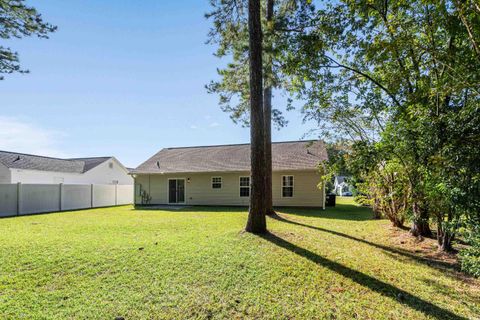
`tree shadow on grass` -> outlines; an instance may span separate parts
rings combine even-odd
[[[291,224],[308,228],[319,231],[328,233],[345,238],[363,243],[385,251],[393,254],[400,255],[407,258],[421,263],[429,266],[434,267],[443,271],[448,271],[452,270],[459,271],[461,267],[457,264],[454,264],[446,262],[434,260],[416,255],[407,251],[390,247],[372,242],[343,233],[319,227],[313,226],[290,220],[278,215],[273,219],[283,222]]]
[[[320,208],[315,209],[309,208],[280,207],[281,212],[287,213],[292,215],[308,217],[314,217],[328,219],[360,221],[373,220],[372,210],[367,207],[360,207],[355,205],[349,204],[338,204],[334,207],[328,207],[324,210]]]
[[[394,286],[336,262],[332,261],[313,252],[291,243],[271,233],[260,236],[264,239],[278,246],[296,254],[345,277],[384,296],[395,300],[427,315],[439,319],[468,319],[457,315],[448,310],[444,309]]]
[[[301,207],[275,207],[276,210],[293,215],[309,217],[315,217],[329,219],[360,221],[372,220],[372,213],[370,208],[362,207],[346,204],[340,204],[335,207],[327,207],[326,211],[321,208]],[[171,212],[222,212],[243,213],[248,212],[248,206],[227,206],[187,205],[183,206],[169,205],[137,205],[132,210],[140,211],[153,210]]]
[[[137,211],[146,211],[150,210],[153,211],[176,212],[182,212],[186,213],[193,212],[207,212],[205,213],[214,212],[218,212],[222,213],[226,212],[239,213],[244,213],[248,212],[248,207],[244,206],[208,206],[204,205],[200,206],[192,205],[184,205],[180,206],[172,205],[138,205],[131,209]]]

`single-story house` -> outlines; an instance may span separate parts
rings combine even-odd
[[[128,169],[113,156],[103,157],[81,158],[64,159],[34,155],[4,151],[0,151],[0,184],[7,184],[15,183],[34,184],[108,184],[133,185],[133,179],[129,174]]]
[[[248,206],[250,193],[250,144],[238,144],[230,145],[166,148],[160,151],[131,172],[135,180],[135,205],[148,204],[216,205],[235,206]],[[272,143],[273,187],[273,206],[324,207],[324,187],[319,188],[320,176],[318,172],[318,164],[326,159],[327,155],[324,143],[320,141],[296,141]]]

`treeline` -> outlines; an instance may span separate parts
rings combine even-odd
[[[301,103],[306,120],[317,121],[320,136],[328,141],[344,141],[348,146],[343,159],[376,213],[390,219],[398,227],[411,220],[413,236],[437,236],[440,250],[451,251],[453,242],[460,234],[474,246],[463,253],[464,266],[479,275],[480,239],[480,7],[475,0],[347,0],[333,1],[271,0],[261,2],[262,13],[261,20],[264,87],[272,90],[263,93],[270,104],[272,92],[280,92],[289,96],[289,102]],[[230,58],[229,64],[219,70],[220,80],[212,82],[208,87],[209,91],[219,94],[221,106],[234,120],[249,125],[250,115],[248,2],[240,0],[211,0],[213,11],[208,16],[214,21],[210,41],[218,45],[217,56]],[[272,119],[279,127],[286,123],[278,106],[272,106]]]
[[[461,252],[463,268],[467,271],[480,276],[480,53],[478,46],[480,39],[480,7],[473,1],[381,1],[351,2],[347,1],[319,11],[319,17],[330,21],[339,21],[334,28],[339,37],[328,49],[336,53],[335,58],[327,58],[324,62],[337,69],[320,72],[317,84],[313,86],[307,81],[301,81],[300,92],[309,100],[306,109],[307,115],[323,124],[334,124],[337,135],[350,138],[340,160],[348,169],[377,216],[388,217],[394,226],[401,226],[407,221],[411,221],[411,232],[413,236],[437,237],[439,250],[453,251],[452,242],[460,235],[473,246]],[[329,40],[328,32],[320,33]]]
[[[478,46],[480,39],[480,9],[474,1],[344,1],[315,11],[316,21],[323,21],[302,35],[302,44],[293,58],[295,65],[311,61],[302,74],[296,77],[295,87],[299,97],[307,100],[305,111],[307,116],[318,121],[322,129],[332,137],[346,140],[348,146],[337,160],[344,164],[348,169],[377,216],[388,217],[397,228],[410,221],[412,236],[428,237],[435,236],[441,251],[453,251],[453,242],[460,234],[474,246],[462,252],[463,267],[468,271],[479,275],[480,269],[480,53]],[[320,57],[309,59],[312,47],[320,48]]]

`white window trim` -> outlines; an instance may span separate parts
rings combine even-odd
[[[251,177],[249,176],[239,176],[239,182],[238,197],[241,198],[250,198],[251,194]],[[249,195],[248,197],[242,196],[240,194],[241,188],[248,188],[245,186],[241,186],[241,178],[248,178],[249,180],[249,187],[248,185],[249,191]]]
[[[223,187],[223,180],[222,176],[212,176],[211,179],[211,189],[217,190],[218,189],[222,189]],[[219,178],[220,180],[219,185],[220,183],[220,188],[214,188],[213,185],[214,184],[213,179],[215,178]]]
[[[295,194],[295,176],[293,175],[282,175],[281,178],[281,182],[280,180],[281,186],[280,191],[282,199],[283,198],[290,198],[288,199],[294,198]],[[291,189],[292,187],[292,195],[291,197],[285,196],[283,194],[283,188],[286,187],[290,187],[288,186],[284,186],[283,183],[284,177],[292,177],[293,179]]]

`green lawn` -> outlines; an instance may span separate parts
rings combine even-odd
[[[319,210],[295,209],[281,210],[281,220],[267,220],[272,234],[261,237],[240,232],[246,223],[246,209],[224,208],[188,208],[178,211],[135,210],[129,206],[4,219],[0,219],[0,319],[113,319],[118,316],[127,319],[261,319],[475,319],[480,317],[480,281],[464,277],[448,264],[429,260],[421,253],[407,250],[391,238],[392,233],[400,233],[391,229],[387,220],[370,220],[371,212],[343,200],[335,209]]]

